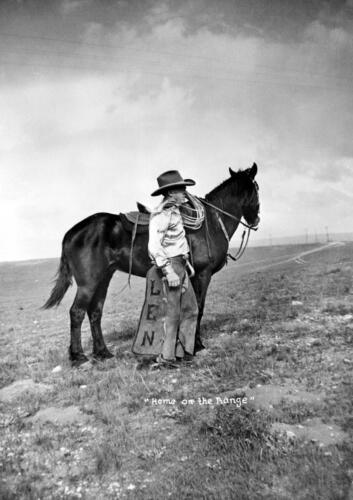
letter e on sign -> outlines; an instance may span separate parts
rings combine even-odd
[[[149,320],[153,320],[153,321],[157,319],[157,314],[158,306],[154,304],[148,304],[147,309],[147,314],[146,319]]]

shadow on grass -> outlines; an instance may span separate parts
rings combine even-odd
[[[123,322],[119,329],[114,329],[106,334],[105,333],[105,338],[106,342],[111,342],[117,344],[122,341],[132,340],[134,338],[136,331],[138,325],[133,322]]]

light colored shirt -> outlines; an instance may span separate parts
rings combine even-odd
[[[157,267],[162,267],[170,263],[170,258],[179,255],[187,255],[189,251],[189,247],[187,241],[181,215],[178,207],[170,202],[169,200],[165,200],[152,212],[149,225],[149,236],[148,249],[151,259],[156,263]]]

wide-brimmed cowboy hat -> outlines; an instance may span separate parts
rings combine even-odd
[[[152,193],[151,196],[156,196],[164,193],[166,190],[174,188],[190,186],[195,185],[195,181],[191,179],[183,179],[179,172],[176,170],[172,170],[165,172],[158,177],[157,180],[159,188]]]

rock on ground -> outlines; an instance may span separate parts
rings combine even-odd
[[[259,386],[253,389],[246,389],[246,395],[249,401],[249,405],[256,409],[262,409],[271,410],[273,406],[279,404],[283,400],[293,403],[297,403],[298,402],[310,404],[314,406],[321,403],[324,395],[317,393],[312,393],[298,389],[291,385],[284,386],[268,384],[267,385]]]
[[[308,419],[301,424],[289,424],[278,422],[272,424],[271,429],[273,433],[277,432],[281,434],[285,434],[289,438],[303,438],[308,441],[316,442],[321,447],[340,443],[349,437],[340,427],[335,424],[326,424],[322,422],[320,418],[314,418],[312,419]]]
[[[11,402],[27,393],[38,394],[40,395],[44,393],[53,389],[53,386],[48,384],[36,383],[31,379],[25,379],[16,381],[0,390],[0,402]]]
[[[50,407],[43,409],[39,411],[32,417],[29,419],[33,422],[47,422],[64,425],[76,423],[83,423],[87,421],[88,417],[84,414],[81,411],[78,407],[74,406],[70,406],[65,408],[54,407]]]

